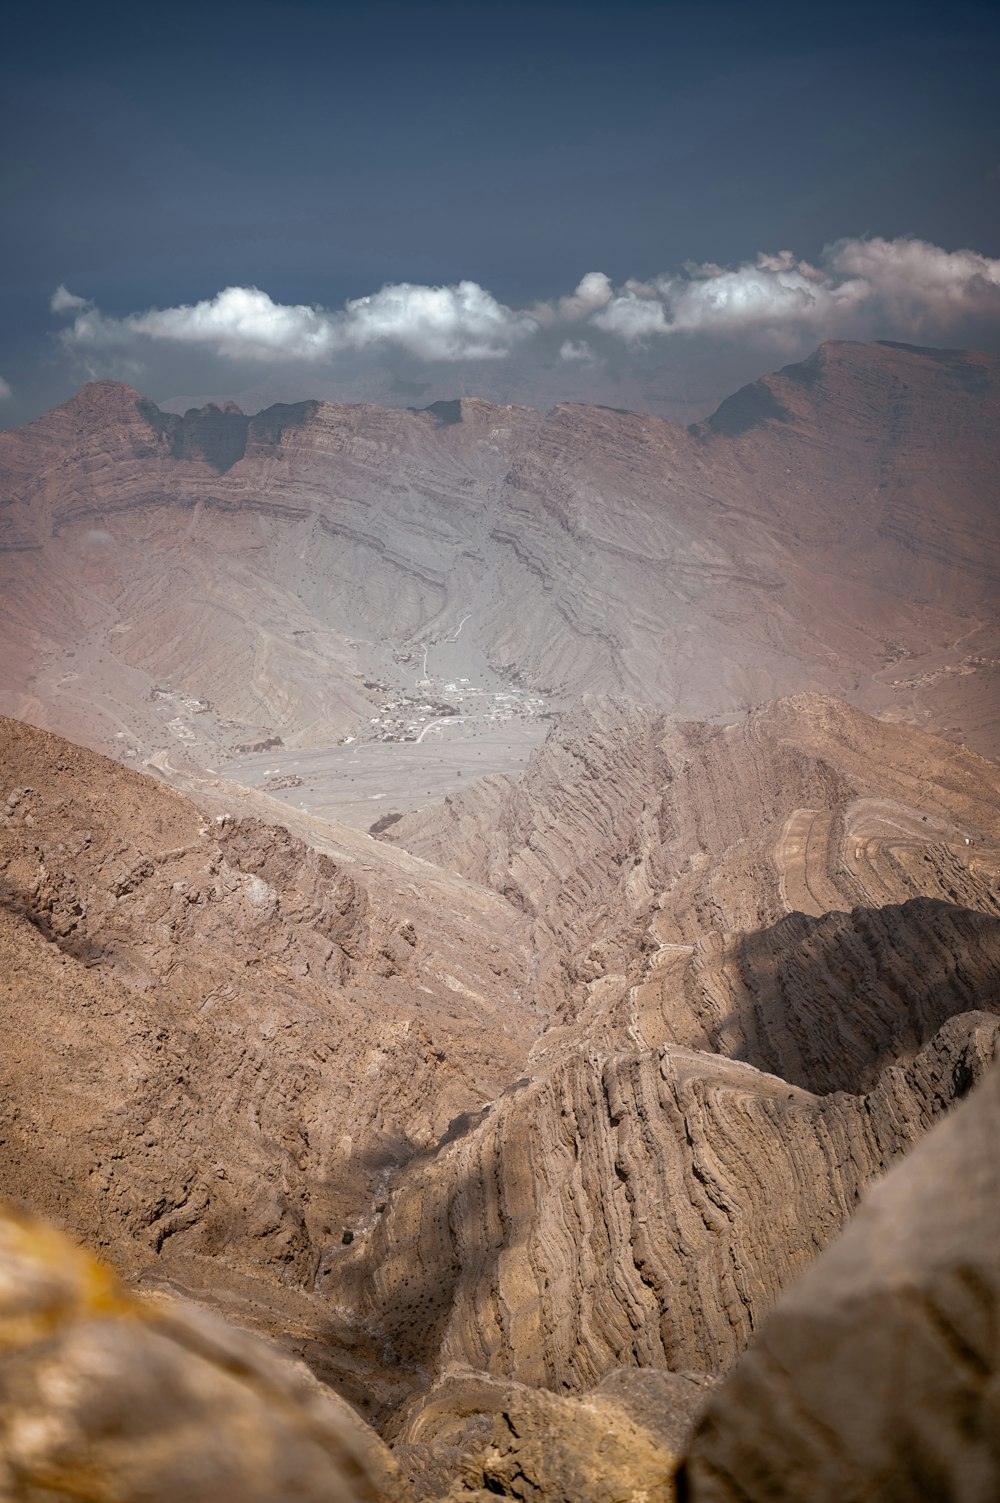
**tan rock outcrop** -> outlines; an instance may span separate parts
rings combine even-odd
[[[340,1344],[348,1367],[360,1334],[330,1335],[348,1322],[313,1293],[316,1280],[377,1220],[389,1177],[411,1156],[431,1150],[461,1113],[476,1110],[516,1075],[538,1024],[518,995],[524,965],[515,937],[519,920],[502,899],[433,872],[416,888],[417,862],[345,832],[346,846],[310,847],[285,829],[248,817],[208,814],[149,779],[25,725],[1,721],[0,840],[0,1005],[2,1009],[0,1175],[5,1193],[64,1221],[126,1273],[152,1275],[210,1295],[263,1279],[274,1287],[272,1310],[259,1283],[243,1300],[247,1317],[271,1330],[297,1330],[296,1348],[319,1344],[318,1365]]]
[[[595,1503],[672,1503],[674,1461],[711,1387],[707,1379],[658,1371],[628,1374],[635,1383],[607,1383],[581,1398],[557,1395],[467,1369],[452,1369],[425,1396],[409,1406],[391,1425],[394,1457],[413,1485],[416,1498],[450,1503],[498,1495],[547,1503],[573,1498]]]
[[[879,906],[924,896],[1000,915],[1000,797],[994,764],[909,727],[889,725],[820,695],[806,695],[764,706],[723,727],[683,722],[619,701],[585,700],[559,721],[520,776],[488,778],[435,807],[403,817],[380,838],[504,892],[529,916],[539,953],[538,988],[542,1002],[565,1017],[586,1019],[587,1033],[611,1044],[674,1039],[701,1047],[727,1047],[682,1028],[715,969],[743,964],[738,935],[770,928],[790,910],[819,916],[831,909]],[[640,1014],[648,1019],[648,1031],[636,1034]]]

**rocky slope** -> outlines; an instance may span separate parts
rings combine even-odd
[[[539,992],[554,1012],[616,1018],[610,1037],[638,1042],[637,1026],[650,1043],[671,1037],[703,1046],[705,1035],[691,1032],[684,1015],[704,1004],[688,994],[711,992],[713,973],[750,964],[750,950],[733,936],[771,928],[790,911],[819,917],[831,909],[879,906],[920,896],[999,913],[1000,796],[994,766],[971,753],[905,727],[886,724],[822,696],[802,696],[765,706],[724,727],[685,722],[619,701],[585,700],[556,724],[521,776],[487,778],[438,805],[398,820],[378,837],[502,892],[529,916],[539,954]]]
[[[4,1029],[0,1174],[5,1192],[62,1219],[123,1269],[218,1292],[255,1279],[310,1296],[318,1273],[344,1252],[344,1240],[377,1214],[387,1176],[411,1156],[432,1150],[454,1118],[493,1097],[517,1072],[538,1026],[526,1002],[517,916],[499,898],[430,872],[418,889],[419,863],[360,840],[305,842],[249,815],[209,813],[136,773],[19,723],[3,721],[0,834],[0,971]],[[308,1304],[262,1317],[265,1326],[300,1324],[314,1341],[331,1324],[330,1312]],[[264,1288],[246,1303],[281,1299]]]
[[[454,1362],[534,1387],[579,1394],[622,1364],[715,1374],[733,1363],[784,1286],[846,1222],[861,1192],[977,1080],[994,1053],[1000,1000],[1000,797],[991,765],[949,744],[807,695],[720,727],[683,722],[620,702],[590,701],[559,722],[521,779],[488,779],[440,812],[398,820],[380,841],[297,815],[286,829],[268,822],[269,800],[206,782],[202,804],[20,722],[4,722],[0,858],[7,1117],[0,1166],[7,1192],[60,1217],[141,1283],[182,1289],[274,1332],[381,1420]],[[786,912],[800,891],[831,912]]]
[[[581,1391],[621,1364],[718,1373],[735,1361],[781,1290],[846,1223],[864,1186],[881,1173],[977,1080],[997,1054],[1000,1025],[995,1015],[964,1013],[944,1025],[906,1067],[888,1065],[867,1093],[818,1095],[740,1063],[673,1046],[641,1053],[604,1055],[586,1048],[496,1104],[482,1124],[427,1165],[412,1168],[365,1246],[331,1272],[332,1288],[382,1326],[396,1361],[435,1366],[458,1362],[555,1391]]]
[[[583,690],[620,693],[687,715],[715,714],[805,688],[822,688],[996,752],[996,586],[997,361],[989,356],[834,343],[804,363],[750,385],[692,431],[634,414],[565,405],[546,413],[465,400],[415,412],[311,403],[272,408],[251,420],[227,410],[164,415],[129,387],[99,382],[34,424],[0,435],[4,658],[0,706],[118,754],[180,754],[201,767],[260,743],[318,747],[370,723],[386,696],[431,675],[574,696]]]
[[[453,1502],[490,1496],[588,1499],[600,1503],[647,1499],[651,1503],[672,1503],[676,1459],[711,1386],[708,1379],[659,1371],[620,1370],[583,1398],[557,1395],[467,1369],[453,1368],[429,1393],[412,1403],[392,1427],[394,1458],[413,1486],[416,1499]]]
[[[680,723],[621,703],[587,702],[559,723],[521,778],[489,778],[436,811],[402,818],[382,836],[495,887],[529,918],[538,959],[535,986],[549,1018],[520,1080],[429,1163],[413,1166],[392,1197],[386,1217],[330,1275],[339,1299],[377,1313],[398,1359],[423,1365],[461,1363],[524,1383],[578,1392],[621,1363],[716,1373],[734,1361],[783,1287],[847,1221],[860,1194],[977,1080],[996,1052],[1000,1009],[1000,803],[994,767],[968,752],[813,695],[768,706],[729,726]],[[788,911],[801,893],[813,912]]]

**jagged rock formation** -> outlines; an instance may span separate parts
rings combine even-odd
[[[61,1220],[146,1292],[178,1290],[271,1334],[380,1423],[409,1481],[348,1411],[294,1400],[290,1378],[196,1315],[128,1295],[14,1217],[0,1223],[0,1284],[31,1307],[21,1320],[0,1308],[0,1486],[15,1496],[163,1496],[217,1418],[216,1496],[460,1499],[663,1499],[706,1389],[740,1358],[790,1284],[847,1224],[864,1192],[979,1083],[1000,1050],[1000,791],[991,755],[999,749],[996,513],[1000,366],[987,356],[839,343],[738,393],[691,430],[631,413],[563,406],[546,413],[467,400],[406,412],[308,402],[247,417],[231,407],[165,415],[128,387],[101,381],[29,427],[0,435],[0,705],[21,717],[0,725],[0,1190]],[[904,1169],[827,1262],[830,1307],[807,1277],[701,1426],[681,1481],[696,1497],[775,1496],[813,1469],[831,1496],[863,1493],[855,1458],[877,1474],[903,1447],[898,1394],[881,1393],[882,1439],[849,1405],[853,1384],[912,1341],[914,1384],[944,1372],[949,1426],[935,1451],[913,1442],[906,1478],[988,1491],[997,1469],[983,1439],[995,1372],[967,1312],[991,1312],[997,1265],[984,1253],[962,1270],[949,1230],[914,1204],[924,1171]],[[988,1180],[972,1140],[996,1105],[995,1075],[977,1109],[930,1140],[961,1201],[961,1232]],[[433,806],[429,733],[467,744],[469,770],[508,769],[539,736],[543,713],[557,718],[521,776],[488,776]],[[317,819],[306,801],[342,750],[351,814],[378,839]],[[55,726],[187,787],[191,798],[20,721]],[[805,1398],[796,1409],[775,1374],[801,1361]],[[892,1215],[919,1240],[909,1263],[882,1224]],[[969,1471],[956,1465],[958,1415],[976,1440]],[[814,1353],[830,1345],[829,1386]]]
[[[625,705],[590,701],[560,722],[521,778],[490,778],[437,811],[404,817],[383,836],[505,892],[529,916],[540,957],[537,986],[553,1016],[531,1053],[525,1078],[431,1163],[413,1167],[369,1241],[335,1271],[335,1287],[380,1316],[400,1359],[464,1363],[529,1384],[579,1391],[621,1362],[716,1372],[734,1362],[782,1288],[844,1224],[860,1195],[981,1073],[996,1051],[1000,990],[1000,801],[994,768],[972,754],[812,695],[766,707],[724,728],[679,723]],[[853,904],[849,912],[786,913],[797,892]]]
[[[252,419],[213,408],[175,418],[119,384],[99,382],[28,427],[0,434],[0,571],[6,637],[0,707],[114,751],[120,733],[141,756],[173,747],[202,767],[240,746],[282,737],[286,745],[322,746],[369,718],[378,698],[365,684],[400,675],[399,659],[449,639],[453,673],[478,671],[563,693],[618,692],[689,715],[716,714],[802,688],[822,688],[997,750],[993,610],[1000,568],[994,534],[999,386],[995,358],[874,345],[828,344],[808,361],[746,387],[695,430],[608,409],[561,406],[546,414],[470,400],[417,412],[311,403],[272,408]],[[167,730],[149,706],[164,685],[198,714]]]
[[[126,1292],[105,1268],[50,1227],[0,1207],[0,1491],[12,1503],[31,1503],[41,1497],[58,1502],[112,1503],[139,1498],[156,1503],[326,1503],[402,1503],[410,1495],[390,1454],[345,1402],[246,1337],[176,1301],[140,1301]]]
[[[0,1165],[8,1191],[65,1219],[141,1282],[182,1288],[275,1332],[382,1420],[452,1362],[548,1390],[581,1392],[622,1364],[717,1373],[735,1360],[784,1286],[844,1224],[862,1191],[976,1081],[996,1048],[1000,969],[997,863],[1000,800],[991,768],[974,755],[816,697],[801,697],[721,728],[681,723],[620,703],[589,702],[560,724],[521,780],[493,779],[450,804],[439,827],[416,815],[394,824],[419,854],[297,816],[290,831],[259,819],[268,801],[217,788],[208,814],[174,792],[24,725],[5,723],[0,849],[7,1044],[1,1060],[9,1109]],[[781,915],[795,882],[812,892],[870,899],[843,913]],[[823,839],[795,834],[804,809]],[[423,855],[465,869],[450,875]]]
[[[966,1102],[872,1192],[845,1233],[783,1298],[737,1369],[717,1390],[691,1443],[680,1480],[679,1496],[695,1503],[852,1500],[949,1498],[984,1503],[1000,1493],[1000,1344],[997,1339],[1000,1270],[1000,1070],[994,1069]]]

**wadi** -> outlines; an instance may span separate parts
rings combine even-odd
[[[835,341],[742,388],[690,427],[644,413],[562,403],[543,410],[464,398],[411,408],[305,401],[246,414],[230,403],[168,413],[127,384],[101,378],[43,417],[0,433],[0,1194],[0,1493],[15,1499],[377,1500],[441,1503],[501,1496],[544,1503],[994,1497],[1000,1487],[1000,778],[1000,358],[889,342]]]

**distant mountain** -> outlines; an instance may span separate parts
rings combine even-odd
[[[1000,360],[983,355],[840,342],[735,394],[707,421],[685,430],[654,417],[564,405],[547,413],[468,400],[409,410],[303,402],[250,416],[212,406],[179,418],[118,383],[98,382],[35,423],[0,435],[3,616],[1,706],[117,754],[126,735],[141,756],[166,745],[201,766],[249,745],[324,746],[376,718],[387,693],[417,680],[423,651],[448,642],[448,673],[564,698],[584,692],[621,693],[689,716],[734,712],[778,694],[819,689],[994,752],[1000,747],[996,686],[1000,413]],[[160,689],[169,691],[173,731],[166,730]]]

